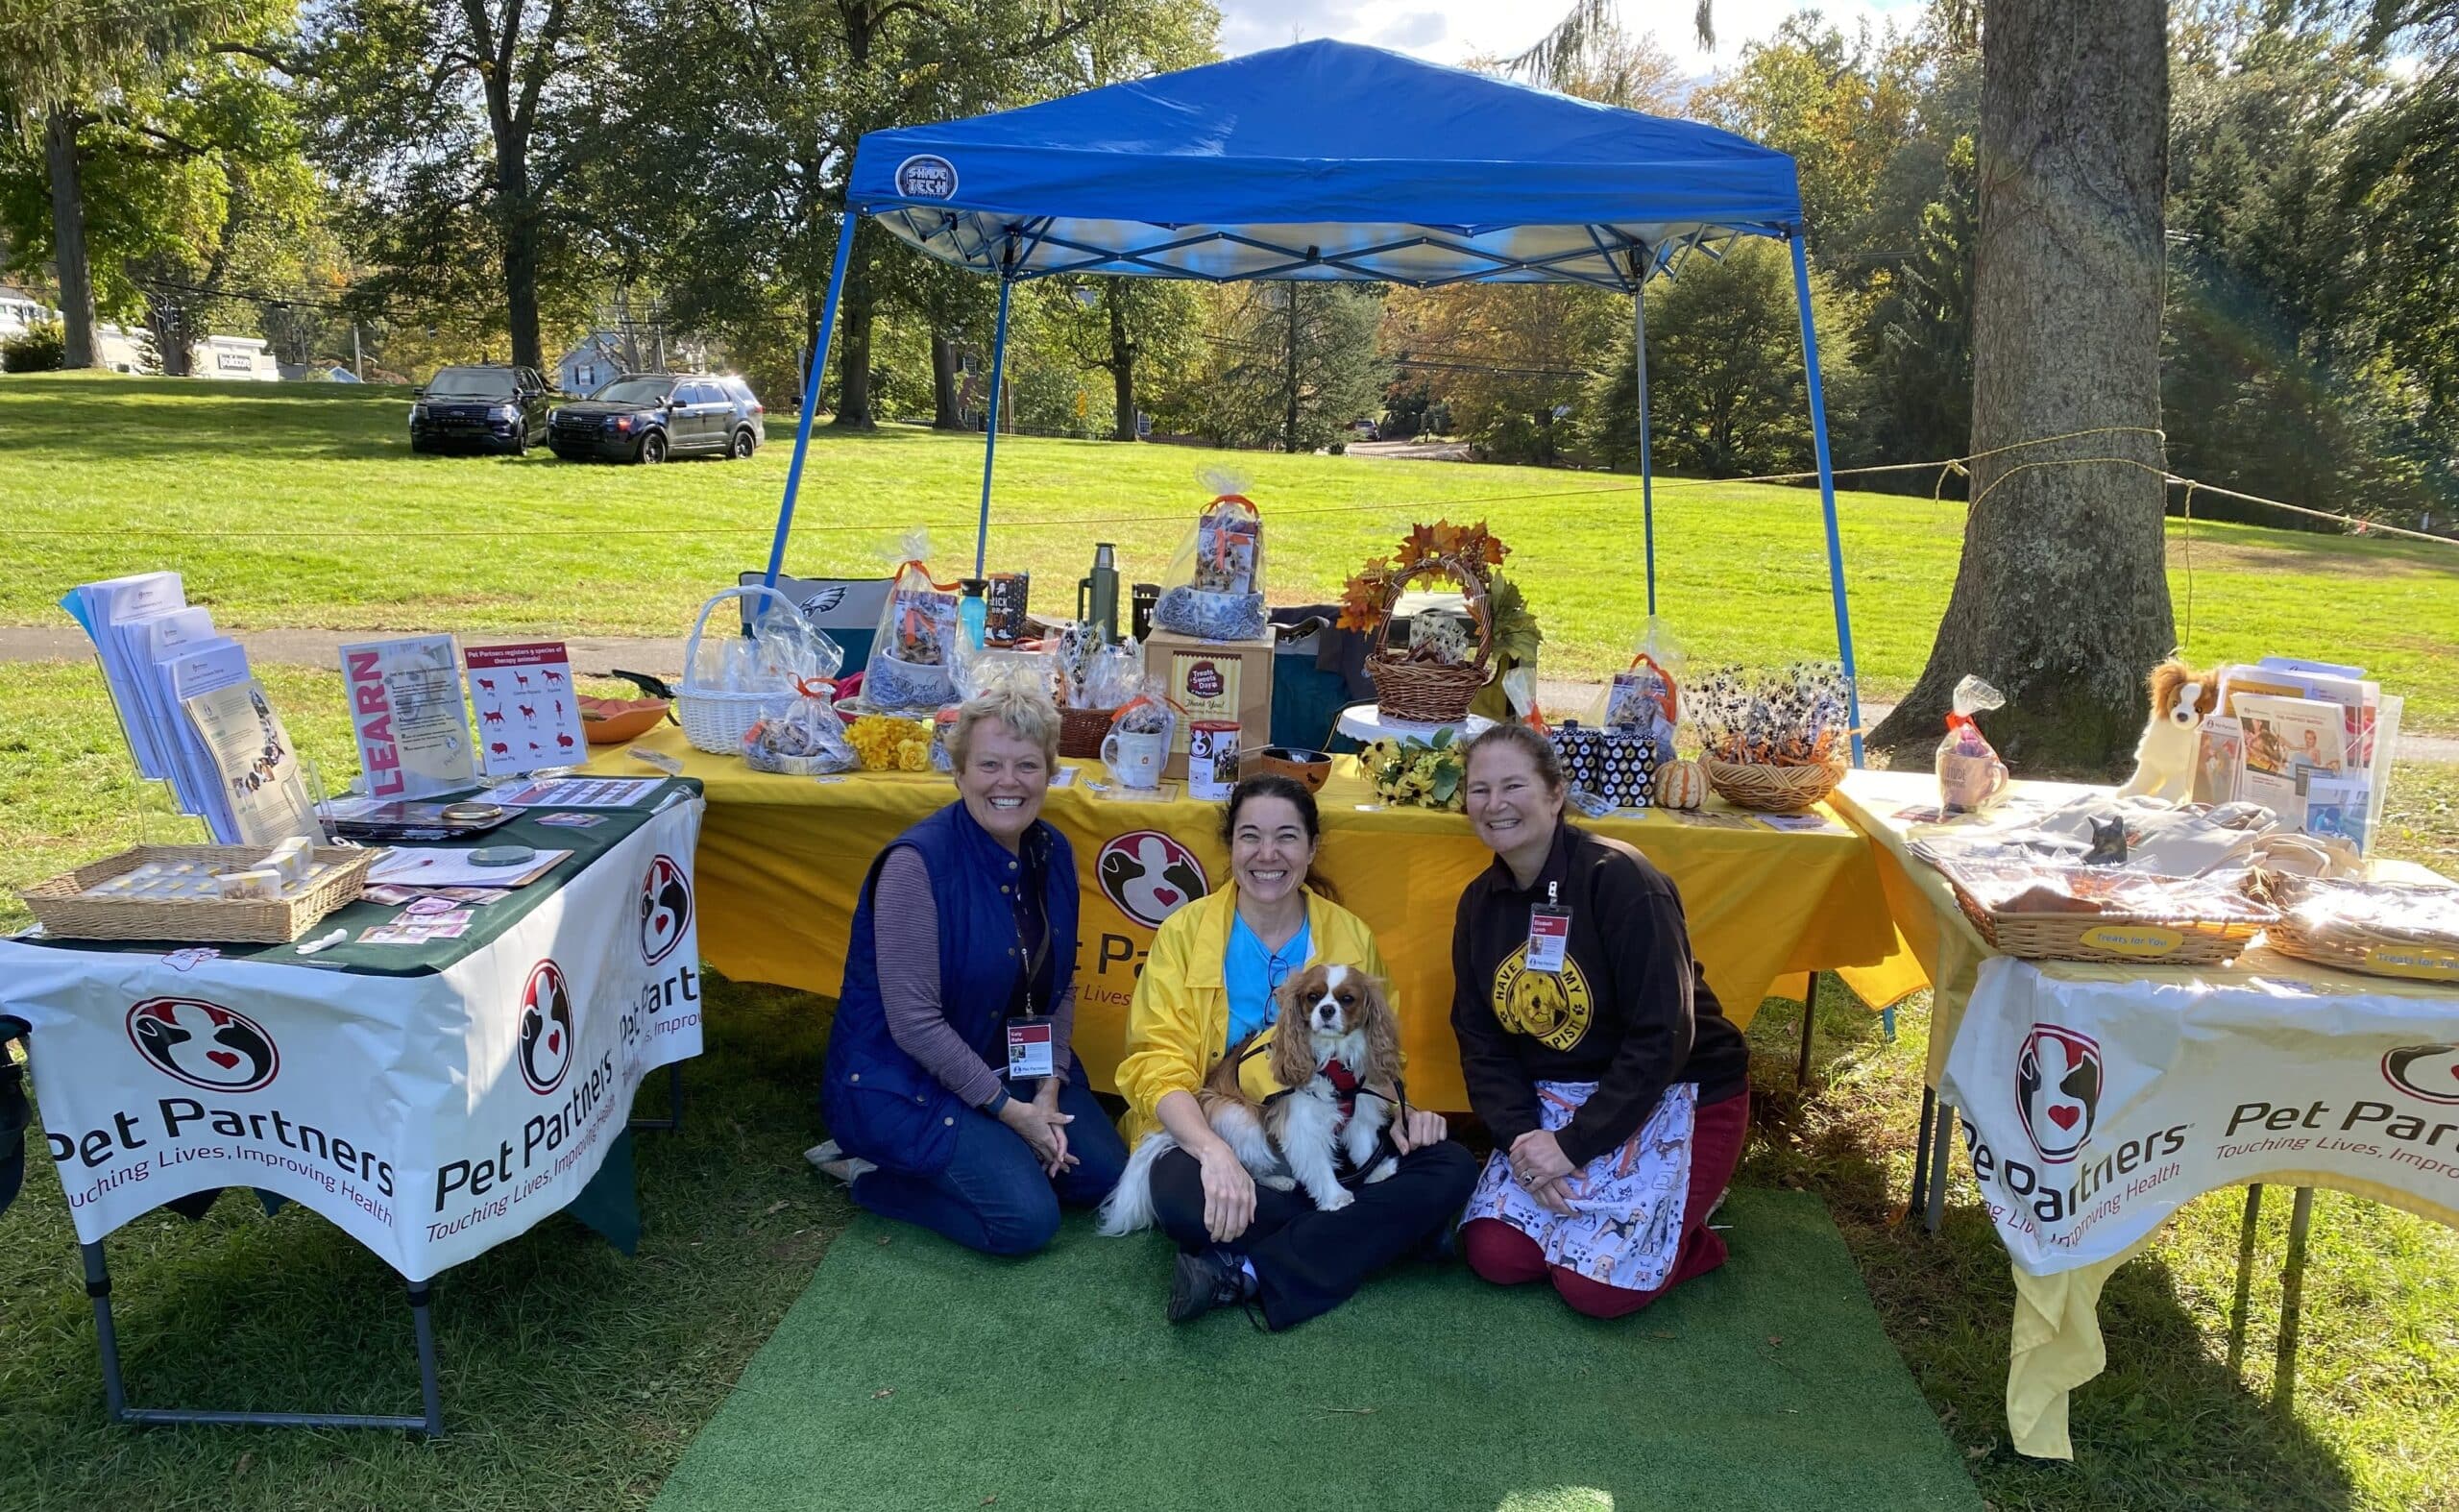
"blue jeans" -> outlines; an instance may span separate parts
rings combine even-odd
[[[945,1169],[928,1178],[876,1169],[855,1180],[850,1190],[857,1205],[875,1213],[924,1227],[968,1248],[997,1256],[1026,1256],[1047,1245],[1059,1227],[1061,1205],[1089,1208],[1104,1200],[1119,1181],[1129,1154],[1110,1120],[1084,1085],[1071,1079],[1059,1092],[1059,1110],[1074,1117],[1066,1129],[1068,1150],[1079,1163],[1056,1180],[1044,1173],[1027,1141],[998,1119],[971,1109],[960,1115],[956,1152]],[[1010,1095],[1031,1097],[1034,1085],[1011,1082]]]

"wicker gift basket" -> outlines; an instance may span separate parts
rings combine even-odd
[[[22,889],[20,894],[47,934],[61,939],[278,943],[293,940],[327,915],[360,898],[368,869],[383,852],[380,848],[315,847],[309,855],[316,871],[304,888],[278,899],[94,897],[89,890],[151,863],[198,863],[238,871],[262,865],[268,848],[263,846],[142,845]]]
[[[1392,574],[1384,588],[1383,608],[1373,647],[1366,660],[1366,672],[1375,687],[1381,717],[1397,721],[1449,724],[1464,720],[1473,698],[1490,679],[1494,634],[1484,575],[1458,557],[1446,556],[1425,561]],[[1478,632],[1474,653],[1468,663],[1450,664],[1412,660],[1408,653],[1395,651],[1389,643],[1396,610],[1407,582],[1433,572],[1449,574],[1467,590],[1469,611]]]
[[[1710,786],[1722,797],[1739,807],[1774,814],[1794,814],[1808,810],[1829,795],[1841,781],[1847,768],[1840,757],[1803,765],[1778,765],[1732,762],[1703,755],[1701,765]]]
[[[2217,882],[2123,872],[2106,868],[1956,863],[1941,865],[1963,913],[1989,945],[2003,954],[2027,959],[2143,964],[2219,965],[2232,961],[2279,917],[2276,910]]]
[[[2459,888],[2303,876],[2264,868],[2253,874],[2252,890],[2278,909],[2280,916],[2267,933],[2267,943],[2283,954],[2308,962],[2366,974],[2429,981],[2459,982]]]
[[[1059,711],[1060,719],[1059,754],[1062,758],[1090,760],[1099,757],[1103,743],[1118,712],[1116,708],[1087,709],[1061,707]]]
[[[740,756],[750,728],[766,716],[783,713],[798,696],[791,685],[765,692],[731,691],[695,685],[693,680],[699,663],[698,654],[710,613],[721,604],[747,599],[771,598],[791,611],[798,612],[787,595],[764,584],[752,584],[720,592],[702,605],[686,646],[683,673],[673,707],[690,744],[697,750],[718,755]]]

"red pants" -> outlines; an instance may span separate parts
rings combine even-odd
[[[1724,1239],[1706,1226],[1709,1208],[1730,1183],[1745,1144],[1748,1125],[1747,1091],[1696,1110],[1691,1174],[1676,1261],[1662,1286],[1649,1290],[1629,1290],[1601,1283],[1562,1266],[1548,1266],[1539,1242],[1510,1224],[1490,1217],[1472,1220],[1459,1230],[1459,1250],[1473,1272],[1493,1283],[1515,1286],[1549,1278],[1557,1293],[1576,1311],[1595,1318],[1619,1318],[1642,1309],[1683,1281],[1719,1267],[1728,1256]]]

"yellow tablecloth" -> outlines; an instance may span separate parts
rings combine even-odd
[[[1962,911],[1946,877],[1908,850],[1911,823],[1896,817],[1903,810],[1936,804],[1936,779],[1927,772],[1852,771],[1831,800],[1838,812],[1870,839],[1886,897],[1902,938],[1933,984],[1934,1007],[1926,1078],[1936,1087],[1967,1012],[1981,966],[1995,954]],[[2067,1403],[2071,1390],[2096,1377],[2106,1366],[2106,1348],[2097,1318],[2098,1300],[2108,1276],[2142,1248],[2140,1243],[2122,1255],[2055,1275],[2035,1276],[2010,1265],[2017,1295],[2011,1332],[2007,1405],[2011,1441],[2019,1452],[2038,1457],[2072,1458]],[[2354,976],[2257,948],[2228,968],[2041,962],[2042,970],[2065,981],[2217,983],[2263,978],[2306,983],[2328,991],[2355,988],[2399,995],[2447,991],[2428,986]],[[2453,1214],[2384,1187],[2329,1173],[2281,1171],[2265,1178],[2303,1185],[2325,1185],[2392,1204],[2457,1227]],[[2068,784],[2023,782],[2011,792],[2056,804],[2101,790]],[[2432,874],[2396,863],[2377,866],[2377,872],[2422,879]]]
[[[873,859],[898,833],[954,797],[945,776],[859,773],[831,781],[756,773],[738,760],[694,752],[670,725],[635,744],[671,757],[703,785],[708,807],[696,865],[702,955],[722,975],[837,993],[856,895]],[[1655,813],[1594,823],[1595,831],[1634,843],[1680,887],[1695,953],[1728,1015],[1746,1027],[1771,985],[1788,973],[1838,969],[1872,1005],[1891,1002],[1921,985],[1890,920],[1871,845],[1832,816],[1825,831],[1781,832],[1755,821],[1720,829]],[[1362,777],[1337,774],[1319,795],[1326,834],[1318,867],[1376,934],[1401,1003],[1411,1096],[1425,1106],[1457,1110],[1468,1106],[1449,1025],[1451,925],[1461,890],[1492,858],[1458,815],[1378,806]],[[1226,880],[1227,853],[1217,836],[1218,807],[1181,795],[1173,802],[1110,799],[1072,785],[1052,790],[1043,813],[1075,846],[1082,891],[1076,1047],[1097,1087],[1110,1088],[1135,977],[1159,919],[1134,917],[1120,897],[1150,915],[1183,891],[1205,890]],[[614,747],[590,764],[600,773],[645,775],[650,768]]]

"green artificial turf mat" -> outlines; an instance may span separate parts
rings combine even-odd
[[[1847,1250],[1817,1199],[1806,1194],[1738,1190],[1723,1211],[1735,1258],[1638,1316],[1607,1324],[1575,1316],[1545,1286],[1499,1290],[1452,1264],[1401,1266],[1331,1313],[1283,1334],[1261,1335],[1233,1308],[1172,1329],[1162,1317],[1170,1247],[1157,1233],[1106,1241],[1073,1216],[1049,1251],[1021,1262],[984,1258],[914,1229],[865,1216],[848,1231],[665,1486],[654,1511],[840,1508],[1159,1509],[1244,1507],[1577,1509],[1980,1509],[1979,1495],[1872,1311]]]

